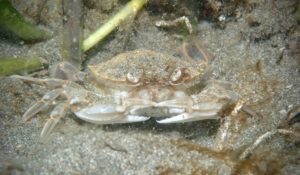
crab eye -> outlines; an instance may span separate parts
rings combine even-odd
[[[141,78],[143,74],[143,71],[141,70],[137,70],[133,72],[128,72],[126,76],[127,81],[133,84],[135,84],[139,83]]]
[[[188,68],[177,68],[177,70],[176,68],[170,77],[171,81],[174,83],[178,83],[186,80],[190,78],[190,72]]]
[[[174,69],[176,70],[172,73],[171,77],[170,77],[172,82],[177,82],[179,79],[180,81],[180,79],[182,75],[182,73],[180,69]]]

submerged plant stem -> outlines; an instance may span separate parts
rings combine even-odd
[[[0,58],[0,76],[5,76],[20,73],[26,72],[30,72],[43,68],[44,60],[38,57],[24,58],[12,58],[7,57],[3,58]]]
[[[64,20],[63,27],[63,43],[62,50],[63,60],[72,63],[76,68],[80,69],[83,60],[82,59],[82,49],[81,51],[82,45],[82,28],[81,24],[82,18],[82,0],[63,0],[63,8],[64,16],[67,16]]]
[[[37,41],[41,41],[49,38],[50,37],[49,33],[41,29],[37,26],[31,23],[26,21],[16,9],[12,6],[8,0],[0,0],[0,26],[8,31],[12,32],[19,37],[25,41],[29,41],[32,42]]]
[[[122,9],[114,16],[102,26],[95,32],[86,39],[84,40],[83,45],[83,50],[84,52],[90,49],[104,38],[116,28],[123,22],[128,18],[133,18],[137,13],[143,6],[149,0],[133,0],[126,4],[126,6]]]

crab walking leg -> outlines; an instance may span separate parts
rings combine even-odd
[[[55,89],[51,91],[50,91],[43,96],[42,99],[37,102],[32,106],[24,113],[22,117],[23,121],[27,121],[28,120],[41,111],[42,111],[48,108],[58,96],[62,93],[62,89]]]
[[[84,81],[84,80],[88,73],[82,72],[76,67],[72,64],[66,61],[63,62],[59,63],[53,66],[52,71],[52,77],[59,79],[65,80],[69,80],[75,82],[80,82]]]
[[[54,78],[42,79],[29,77],[16,75],[14,75],[10,77],[20,79],[26,82],[37,84],[43,86],[55,88],[59,88],[68,83],[70,81],[59,79]]]
[[[40,135],[41,138],[44,138],[49,135],[60,120],[62,118],[65,116],[68,109],[66,103],[60,103],[54,108],[50,115],[50,119],[48,120],[44,126],[42,131]]]

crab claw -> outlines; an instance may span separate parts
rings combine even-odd
[[[75,115],[85,121],[97,124],[104,124],[125,123],[139,122],[147,120],[151,117],[140,116],[138,115],[126,115],[127,111],[126,108],[120,105],[114,104],[98,104],[90,107],[85,108],[75,112]]]
[[[157,120],[157,122],[163,124],[174,123],[189,122],[201,120],[210,119],[217,119],[218,115],[218,113],[221,109],[222,108],[222,104],[218,103],[202,103],[204,104],[199,105],[197,109],[189,109],[192,110],[191,112],[187,112],[190,110],[188,109],[185,111],[188,111],[175,116],[160,120]],[[170,105],[173,106],[173,104]]]
[[[232,106],[237,102],[238,98],[237,94],[231,91],[230,87],[227,87],[226,84],[220,83],[216,83],[209,86],[207,86],[201,93],[187,97],[181,97],[170,100],[160,102],[156,106],[162,107],[170,109],[174,108],[179,109],[184,109],[184,111],[180,113],[173,113],[176,115],[171,115],[168,118],[157,121],[157,122],[162,124],[171,123],[188,122],[209,119],[217,119],[221,115],[226,115],[224,112],[231,110]]]

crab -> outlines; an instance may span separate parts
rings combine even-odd
[[[160,124],[179,123],[196,121],[208,119],[217,119],[225,113],[231,110],[235,103],[237,102],[238,96],[231,88],[230,83],[219,81],[204,81],[207,70],[213,59],[206,54],[195,44],[183,44],[181,57],[177,57],[143,49],[125,52],[120,54],[105,62],[98,64],[88,66],[88,74],[78,70],[68,62],[64,62],[58,65],[54,71],[56,78],[50,78],[42,79],[16,75],[14,77],[24,81],[41,85],[46,86],[52,90],[48,92],[25,112],[22,118],[27,121],[38,113],[47,109],[51,106],[55,106],[50,114],[50,118],[45,124],[40,136],[44,137],[50,133],[62,117],[66,115],[68,111],[72,112],[79,118],[88,122],[99,124],[107,124],[141,122],[153,118]]]

